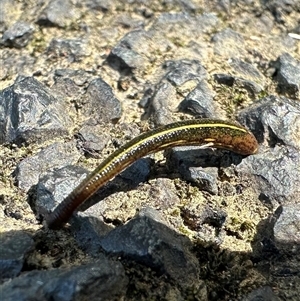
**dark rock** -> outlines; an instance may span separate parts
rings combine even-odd
[[[173,122],[172,113],[172,108],[176,108],[178,104],[176,97],[176,88],[171,84],[164,80],[157,85],[153,96],[151,100],[150,106],[151,114],[153,117],[154,122],[156,126],[164,125]]]
[[[227,74],[214,74],[214,79],[217,83],[229,86],[230,87],[232,87],[234,85],[235,77],[231,75]]]
[[[194,80],[198,83],[207,78],[207,73],[205,69],[198,60],[180,60],[178,61],[168,61],[162,66],[165,71],[165,77],[173,86],[179,87],[189,81],[194,81]]]
[[[101,246],[101,238],[108,234],[109,232],[113,230],[113,227],[106,224],[103,220],[103,212],[105,209],[105,204],[102,202],[98,202],[83,212],[79,211],[77,214],[72,217],[70,221],[72,226],[71,228],[74,237],[79,247],[87,253],[95,257],[98,257]]]
[[[47,6],[43,11],[38,18],[38,24],[42,25],[44,24],[49,26],[50,25],[60,27],[64,27],[69,26],[73,23],[80,18],[80,12],[74,5],[72,1],[68,0],[50,0]]]
[[[96,155],[95,152],[100,152],[107,145],[110,140],[110,136],[102,132],[104,127],[103,124],[95,124],[91,125],[89,124],[85,124],[79,131],[77,135],[81,142],[80,144],[82,149],[89,155],[93,157],[97,157],[97,153]]]
[[[70,62],[78,62],[84,57],[86,57],[90,55],[90,51],[87,42],[87,40],[83,39],[60,39],[54,38],[50,43],[50,44],[47,50],[47,56],[51,59],[57,59],[62,57],[67,59]]]
[[[121,254],[156,269],[161,273],[165,273],[175,280],[181,287],[191,287],[197,283],[198,279],[199,268],[196,258],[191,254],[189,250],[192,246],[191,242],[186,238],[178,234],[169,228],[154,209],[147,208],[139,213],[138,216],[131,220],[126,224],[111,231],[101,241],[101,245],[104,250],[110,253],[117,254]]]
[[[274,238],[276,246],[281,252],[290,255],[294,253],[299,254],[300,246],[300,235],[299,231],[300,225],[300,204],[293,204],[287,205],[282,206],[282,211],[274,226]]]
[[[34,242],[30,235],[24,232],[9,231],[11,232],[5,232],[1,233],[0,238],[0,284],[4,281],[18,276],[21,271],[22,270],[26,254],[33,248]],[[2,298],[2,292],[0,288],[1,294]]]
[[[252,186],[259,192],[261,201],[270,202],[277,208],[278,203],[285,204],[290,202],[291,200],[300,198],[300,171],[298,167],[300,166],[300,155],[299,151],[291,147],[275,146],[275,147],[246,158],[236,167],[237,171],[249,176],[252,175],[254,179]]]
[[[213,194],[217,194],[218,192],[217,180],[218,176],[217,162],[220,162],[220,158],[217,160],[217,154],[210,157],[209,153],[212,153],[208,150],[201,150],[201,147],[174,147],[167,152],[167,164],[169,169],[174,171],[179,172],[182,178],[193,183],[197,185],[200,189],[205,190]],[[215,166],[217,167],[210,167]]]
[[[105,12],[109,11],[112,5],[111,1],[107,0],[87,0],[86,2],[85,0],[85,5],[92,10],[101,11]]]
[[[278,83],[278,87],[280,92],[290,96],[294,98],[300,98],[300,62],[296,60],[288,53],[284,53],[276,60],[277,69],[275,77]]]
[[[191,114],[197,118],[210,118],[215,116],[215,110],[213,102],[214,93],[213,92],[205,81],[201,81],[196,87],[193,91],[189,93],[186,97],[179,105],[178,109],[182,112]]]
[[[217,55],[228,58],[233,57],[240,56],[245,52],[244,49],[244,40],[242,36],[237,32],[236,32],[229,28],[227,28],[222,31],[215,34],[212,38],[212,42],[214,45],[214,53]]]
[[[209,89],[207,84],[202,80],[207,77],[207,73],[204,67],[196,60],[180,60],[178,61],[167,61],[162,67],[162,72],[164,72],[161,79],[154,90],[145,90],[149,95],[152,91],[153,93],[152,99],[148,94],[148,106],[150,106],[150,111],[156,125],[161,125],[169,123],[173,121],[172,115],[174,111],[178,110],[194,114],[197,116],[211,115],[213,110],[212,103],[212,93]],[[185,99],[180,105],[178,98],[183,95],[187,95]]]
[[[76,86],[80,87],[83,86],[91,80],[92,76],[92,74],[81,69],[77,70],[69,69],[57,69],[55,70],[54,79],[56,84],[60,79],[65,79],[72,80]]]
[[[217,208],[213,208],[207,207],[201,212],[200,213],[199,208],[195,208],[187,207],[182,209],[181,214],[185,224],[186,225],[191,229],[194,231],[200,231],[200,229],[203,233],[203,225],[206,224],[211,226],[217,229],[221,229],[225,222],[227,217],[227,213]]]
[[[67,111],[63,103],[59,102],[51,93],[49,89],[32,77],[18,78],[13,85],[5,89],[0,92],[0,143],[15,143],[19,145],[25,142],[27,144],[34,142],[40,142],[48,140],[55,137],[68,134],[68,128],[70,125],[70,120],[66,112]]]
[[[229,63],[233,70],[238,74],[249,79],[258,80],[256,81],[261,81],[263,80],[263,76],[255,66],[239,59],[233,58],[232,57],[229,61]]]
[[[30,187],[38,183],[38,181],[40,174],[46,171],[56,168],[62,167],[77,162],[80,156],[80,154],[76,148],[76,145],[74,141],[66,143],[55,143],[49,146],[42,150],[37,154],[31,157],[26,158],[19,163],[14,173],[16,178],[18,187],[23,190],[28,191]]]
[[[300,11],[300,5],[298,0],[268,0],[263,3],[266,8],[269,9],[274,16],[276,21],[279,23],[285,23],[285,19],[286,15],[291,13],[295,11]]]
[[[3,33],[2,40],[1,42],[5,45],[11,47],[21,48],[26,46],[29,42],[32,36],[33,30],[34,32],[34,27],[30,24],[26,22],[20,21],[18,21]]]
[[[106,123],[110,122],[115,123],[121,118],[122,110],[120,102],[115,96],[113,92],[111,87],[103,80],[100,78],[98,78],[92,81],[91,81],[83,98],[84,102],[85,102],[82,109],[82,113],[86,116],[90,118],[92,117],[96,120],[101,123]]]
[[[132,72],[136,69],[140,71],[145,69],[149,63],[148,60],[149,52],[149,48],[151,44],[151,35],[143,30],[135,30],[126,34],[112,50],[107,59],[108,63],[113,67],[124,72],[126,69]]]
[[[36,187],[36,198],[34,208],[38,216],[42,216],[44,213],[52,211],[55,207],[67,197],[70,192],[74,189],[87,177],[88,171],[81,167],[69,165],[58,169],[55,169],[50,171],[48,170],[40,175],[39,181]]]
[[[250,96],[254,98],[255,96],[264,90],[263,86],[259,84],[258,84],[254,81],[249,80],[241,78],[235,78],[235,82],[234,82],[237,87],[241,88],[246,90]]]
[[[273,147],[278,144],[282,144],[300,149],[300,131],[298,130],[300,127],[300,121],[299,117],[300,111],[300,103],[287,98],[274,96],[269,96],[260,100],[239,113],[238,120],[245,125],[253,132],[260,143],[268,144],[269,147]]]
[[[271,287],[267,286],[263,287],[261,287],[259,288],[254,290],[241,300],[244,301],[280,301],[280,300],[274,293]]]
[[[80,266],[62,269],[55,269],[48,271],[32,271],[22,275],[0,286],[1,296],[5,301],[16,301],[39,300],[43,301],[52,300],[68,301],[75,300],[89,300],[93,301],[100,300],[106,301],[115,300],[120,300],[126,293],[127,278],[124,269],[120,263],[110,261],[103,256],[98,256],[101,257],[98,261]]]
[[[119,176],[124,180],[131,186],[129,187],[135,187],[144,182],[147,181],[151,170],[151,167],[152,159],[148,158],[141,158],[135,162],[129,167],[124,170]]]

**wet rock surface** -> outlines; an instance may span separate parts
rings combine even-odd
[[[0,296],[6,300],[212,300],[299,300],[300,241],[299,237],[300,167],[300,139],[299,72],[300,60],[299,23],[300,1],[211,1],[204,4],[199,1],[74,1],[50,0],[29,5],[26,1],[4,1],[0,2],[0,167]],[[253,132],[259,143],[258,154],[244,157],[229,151],[187,146],[153,154],[137,161],[121,173],[116,175],[75,212],[67,225],[58,231],[48,230],[43,221],[44,215],[55,207],[103,160],[131,139],[157,126],[184,119],[206,117],[237,121]]]

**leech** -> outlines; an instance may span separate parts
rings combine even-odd
[[[172,123],[142,134],[127,143],[113,153],[106,159],[63,200],[54,210],[45,217],[48,227],[52,229],[57,229],[63,226],[69,219],[75,210],[101,187],[116,176],[127,167],[137,160],[149,154],[172,147],[179,146],[188,146],[197,145],[205,147],[209,146],[213,147],[226,149],[242,155],[248,155],[256,153],[258,147],[258,143],[254,135],[245,128],[235,123],[231,122],[214,119],[196,119],[194,120],[188,120]]]

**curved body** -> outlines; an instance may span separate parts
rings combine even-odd
[[[196,145],[207,145],[213,147],[226,149],[244,155],[248,155],[253,154],[257,151],[258,145],[257,141],[253,134],[243,127],[235,123],[213,119],[196,119],[182,121],[170,124],[142,134],[127,143],[113,153],[105,160],[76,188],[46,217],[46,221],[49,228],[55,229],[59,228],[66,223],[78,206],[88,199],[92,195],[102,186],[135,161],[151,153],[166,149],[170,147]]]

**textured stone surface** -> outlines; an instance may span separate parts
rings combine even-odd
[[[165,272],[175,280],[180,286],[187,287],[191,287],[197,283],[199,270],[196,259],[190,252],[191,245],[184,237],[180,236],[170,229],[165,224],[161,219],[157,212],[151,209],[147,209],[139,213],[141,214],[129,222],[125,225],[114,230],[101,240],[101,245],[104,250],[108,252],[121,255],[132,258],[151,267],[155,267],[160,273]],[[183,275],[182,270],[186,270]]]
[[[47,87],[32,77],[21,78],[21,77],[16,80],[14,84],[0,92],[0,143],[11,142],[20,144],[23,143],[40,142],[50,138],[67,134],[71,121],[69,117],[64,114],[65,109],[65,105],[56,100]]]
[[[19,275],[23,267],[24,261],[25,261],[25,257],[30,250],[34,248],[34,243],[30,235],[24,232],[18,232],[10,231],[12,232],[0,233],[0,246],[1,244],[0,253],[0,282],[10,279],[14,278]]]
[[[37,184],[39,177],[43,172],[48,171],[52,169],[60,167],[74,163],[79,159],[80,154],[76,148],[75,141],[64,143],[55,143],[45,148],[35,155],[30,157],[28,157],[19,163],[14,173],[17,181],[17,185],[23,190],[28,191],[33,185]]]
[[[56,269],[49,271],[33,271],[4,284],[0,288],[2,297],[8,301],[18,300],[23,301],[32,299],[47,300],[82,300],[86,299],[93,300],[99,300],[99,296],[103,300],[114,300],[123,295],[126,287],[127,279],[123,267],[118,263],[110,261],[103,256],[100,261],[87,264],[77,267],[62,269]]]

